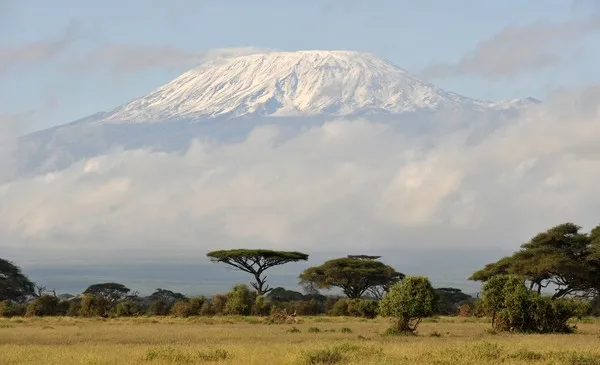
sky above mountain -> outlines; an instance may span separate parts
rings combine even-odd
[[[140,285],[197,288],[197,279],[177,276],[177,264],[189,267],[205,261],[204,252],[215,248],[245,246],[306,250],[317,260],[350,252],[380,254],[402,271],[430,275],[436,285],[464,287],[467,274],[513,250],[537,232],[568,220],[580,224],[587,230],[600,222],[597,182],[600,178],[600,49],[600,8],[597,1],[423,1],[339,2],[331,1],[275,2],[217,1],[106,1],[91,5],[76,1],[0,0],[0,79],[0,168],[0,248],[3,256],[16,261],[53,287],[76,290],[90,281],[122,279]],[[42,175],[7,179],[19,165],[12,157],[18,147],[13,137],[60,124],[123,105],[168,83],[209,60],[275,51],[317,50],[366,51],[389,61],[418,78],[444,90],[485,101],[532,97],[544,100],[520,114],[497,122],[440,114],[432,124],[432,132],[408,134],[394,127],[394,120],[383,122],[371,117],[326,118],[321,124],[307,124],[290,135],[280,123],[246,125],[249,134],[228,144],[204,136],[179,152],[113,148]],[[49,143],[98,142],[88,130],[65,127],[62,134],[50,134]],[[156,100],[167,100],[159,110],[178,110],[192,94],[181,93],[186,87],[158,95]],[[193,92],[226,90],[227,82],[210,83],[200,76],[201,86]],[[61,147],[41,153],[51,162],[67,153]],[[223,278],[205,277],[207,287],[225,289]],[[256,76],[240,73],[241,85],[251,85]],[[296,271],[290,270],[283,285],[294,285]],[[259,95],[253,91],[240,97],[245,103]],[[135,112],[149,103],[132,103]],[[388,78],[377,79],[387,85],[397,82]],[[317,97],[308,107],[325,99]],[[153,272],[160,262],[161,274]]]
[[[193,67],[203,59],[221,53],[244,52],[247,48],[274,49],[293,51],[301,49],[342,49],[372,52],[417,75],[432,81],[441,87],[467,96],[493,100],[532,96],[543,100],[551,91],[567,86],[578,86],[600,80],[598,40],[599,36],[598,3],[593,0],[564,1],[560,0],[487,2],[464,0],[450,2],[428,1],[381,1],[375,5],[366,1],[337,2],[332,0],[292,2],[267,1],[256,4],[243,1],[209,1],[176,0],[167,2],[134,0],[125,2],[109,0],[92,5],[73,0],[60,0],[52,3],[32,0],[1,0],[0,5],[0,76],[5,87],[0,89],[0,117],[4,120],[17,120],[20,132],[65,123],[101,110],[107,110],[146,93]]]

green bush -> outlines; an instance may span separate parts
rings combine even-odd
[[[482,304],[486,313],[492,317],[492,327],[498,331],[509,331],[543,333],[571,333],[574,329],[568,325],[568,320],[573,317],[582,317],[589,309],[589,303],[567,298],[553,299],[528,290],[522,278],[512,275],[499,275],[493,277],[484,284],[482,292]]]
[[[394,285],[390,290],[382,299],[379,306],[380,314],[385,317],[395,317],[393,327],[387,333],[399,333],[415,332],[422,318],[430,316],[434,314],[437,308],[437,296],[429,281],[426,277],[416,276],[407,276],[403,281]]]
[[[301,300],[297,301],[283,302],[278,302],[274,303],[271,307],[271,312],[276,311],[284,310],[288,313],[295,313],[299,316],[306,316],[317,315],[323,313],[323,309],[321,304],[315,299],[312,299],[308,301]]]
[[[191,313],[195,316],[200,314],[200,310],[203,304],[206,300],[203,296],[199,296],[201,297],[194,297],[189,299],[190,309]]]
[[[263,296],[257,296],[255,300],[254,304],[252,308],[252,314],[254,315],[261,316],[265,316],[269,314],[271,310],[271,303]]]
[[[227,301],[225,307],[225,313],[229,315],[241,315],[243,316],[250,315],[252,311],[252,307],[255,302],[256,298],[256,292],[250,291],[248,287],[242,284],[243,285],[237,285],[233,288],[231,292],[227,294]]]
[[[148,315],[153,316],[165,316],[169,314],[171,309],[171,304],[166,301],[167,300],[162,299],[159,299],[152,301],[147,311]]]
[[[80,315],[88,317],[97,316],[106,316],[110,310],[110,306],[106,299],[102,297],[87,294],[82,297],[80,304]]]
[[[370,318],[374,318],[377,316],[379,309],[379,304],[376,300],[362,299],[352,299],[348,304],[347,310],[349,315],[357,317]]]
[[[212,309],[214,310],[214,314],[226,314],[226,307],[228,299],[228,296],[223,294],[216,294],[212,300]]]
[[[22,304],[17,303],[10,301],[0,301],[0,317],[10,318],[11,317],[24,316],[26,312],[26,306]]]
[[[189,300],[180,300],[176,302],[173,305],[170,310],[170,314],[176,317],[188,317],[194,315],[193,310],[192,312],[192,307]]]
[[[82,299],[80,298],[75,298],[64,302],[67,306],[68,307],[65,314],[66,316],[75,317],[80,316],[81,304]]]
[[[42,295],[30,303],[27,307],[26,316],[54,316],[58,314],[59,306],[59,300],[57,297],[49,295]]]
[[[202,316],[214,316],[216,313],[215,309],[214,309],[212,301],[206,300],[202,305],[200,309],[199,314]]]
[[[329,315],[334,316],[349,316],[350,314],[349,309],[350,299],[338,299],[333,305],[330,311],[329,310]]]
[[[118,303],[115,308],[114,313],[117,317],[127,317],[138,316],[143,314],[143,310],[139,304],[135,300],[128,299]]]

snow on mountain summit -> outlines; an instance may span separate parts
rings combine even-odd
[[[444,91],[415,78],[402,69],[371,54],[351,51],[298,51],[294,52],[267,52],[210,61],[182,75],[148,94],[112,111],[100,121],[105,122],[147,122],[187,118],[223,116],[235,117],[247,115],[273,116],[324,115],[342,116],[363,112],[401,113],[422,110],[437,110],[445,108],[498,109],[512,107],[520,102],[495,103],[480,101]]]

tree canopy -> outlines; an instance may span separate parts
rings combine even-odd
[[[122,284],[109,282],[110,283],[104,283],[94,284],[88,287],[83,293],[95,296],[103,299],[110,305],[114,304],[125,297],[131,290]]]
[[[571,295],[589,296],[600,294],[600,226],[596,227],[588,234],[580,232],[582,228],[572,223],[565,223],[551,228],[544,232],[538,234],[529,241],[521,245],[520,249],[511,256],[505,257],[494,263],[490,263],[480,270],[472,274],[470,280],[486,282],[494,276],[508,274],[516,275],[527,281],[530,289],[540,293],[542,289],[550,285],[556,286],[554,298],[559,298]]]
[[[20,268],[11,262],[7,260],[0,258],[0,301],[9,300],[18,302],[23,300],[29,296],[33,296],[35,293],[35,284],[28,279],[22,272]]]
[[[165,302],[166,303],[171,303],[171,304],[181,300],[186,300],[187,298],[186,296],[180,293],[174,292],[170,290],[158,288],[150,295],[150,299],[154,301],[161,300]]]
[[[329,260],[322,265],[308,268],[299,276],[301,284],[305,285],[309,284],[319,288],[328,289],[332,287],[337,287],[341,289],[348,298],[361,298],[368,290],[380,287],[387,291],[390,286],[404,278],[404,274],[397,272],[394,268],[374,259],[352,258],[348,257]]]
[[[259,296],[267,293],[272,289],[266,284],[267,277],[262,275],[266,270],[272,267],[292,262],[304,261],[308,260],[308,255],[300,252],[290,251],[277,251],[262,249],[234,249],[230,250],[222,250],[209,252],[207,255],[212,262],[224,263],[254,276],[255,282],[249,283],[257,292]]]

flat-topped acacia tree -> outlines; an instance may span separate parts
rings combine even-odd
[[[342,258],[332,259],[319,266],[309,267],[299,276],[300,284],[318,288],[329,289],[332,287],[337,287],[341,289],[347,297],[353,299],[362,297],[365,292],[370,291],[377,296],[381,297],[394,284],[402,280],[405,275],[397,271],[393,268],[374,258],[377,256],[357,255]]]
[[[272,290],[266,283],[266,276],[263,276],[264,271],[272,267],[292,262],[305,261],[308,259],[308,255],[300,252],[290,251],[277,251],[262,249],[234,249],[230,250],[220,250],[206,253],[212,262],[218,262],[227,264],[235,268],[253,275],[256,281],[249,284],[257,291],[258,295],[263,295]]]

